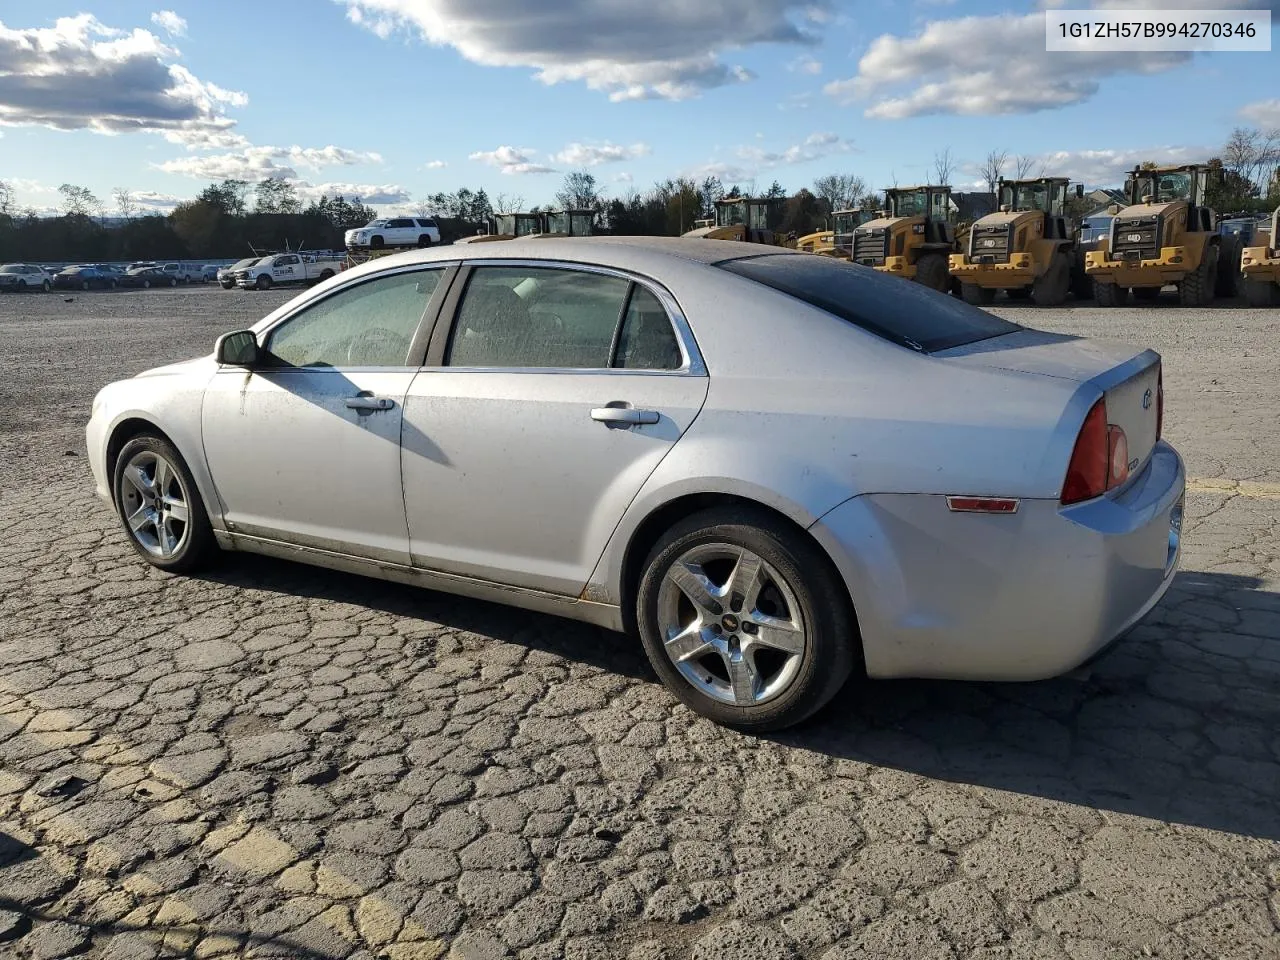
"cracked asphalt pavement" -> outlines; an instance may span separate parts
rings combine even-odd
[[[280,562],[232,554],[203,578],[169,578],[140,562],[91,488],[82,432],[92,395],[106,381],[209,350],[217,333],[247,325],[288,296],[203,289],[0,298],[0,957],[307,957],[636,960],[1240,958],[1280,958],[1280,310],[1074,307],[1041,311],[1006,304],[996,311],[1032,326],[1151,344],[1165,355],[1166,433],[1186,456],[1190,478],[1183,569],[1164,603],[1098,662],[1063,679],[1033,684],[910,682],[852,684],[813,722],[779,737],[746,737],[695,718],[656,683],[636,642],[583,625]]]

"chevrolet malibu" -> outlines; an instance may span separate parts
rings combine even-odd
[[[246,330],[223,334],[210,355],[108,385],[96,396],[86,434],[98,493],[112,503],[136,552],[164,571],[191,572],[221,549],[250,551],[576,618],[639,637],[657,673],[687,706],[719,722],[757,731],[802,721],[833,697],[853,671],[875,676],[1028,680],[1058,675],[1092,657],[1142,619],[1169,587],[1178,561],[1185,472],[1177,452],[1163,440],[1161,359],[1152,351],[1026,329],[936,292],[842,261],[756,245],[692,239],[563,238],[423,250],[377,260],[317,285]]]

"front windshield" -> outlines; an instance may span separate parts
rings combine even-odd
[[[729,204],[721,204],[716,207],[716,225],[720,227],[740,225],[745,224],[746,208],[746,203],[731,203]]]
[[[385,227],[389,221],[386,220],[375,220],[367,225],[366,228],[378,228]]]
[[[928,209],[926,192],[921,191],[911,193],[893,194],[891,198],[892,210],[895,216],[902,217],[911,217],[925,215]]]
[[[833,232],[837,234],[845,234],[852,233],[856,228],[869,220],[870,216],[862,211],[848,211],[834,214],[834,221]]]
[[[1184,172],[1173,172],[1161,173],[1148,172],[1139,175],[1136,181],[1136,187],[1133,198],[1135,202],[1141,202],[1143,197],[1150,196],[1155,203],[1164,203],[1179,200],[1186,200],[1190,198],[1192,185],[1192,174]]]
[[[1000,205],[1009,207],[1015,211],[1033,211],[1050,212],[1052,199],[1049,187],[1044,184],[1022,184],[1016,186],[1006,185],[1001,189]]]

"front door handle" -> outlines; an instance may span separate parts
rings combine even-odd
[[[624,425],[655,424],[660,421],[660,414],[656,411],[635,409],[628,407],[606,406],[607,407],[591,409],[591,419],[611,425]]]
[[[346,407],[360,411],[376,411],[393,409],[395,401],[389,398],[360,395],[353,397],[349,397],[344,400]]]

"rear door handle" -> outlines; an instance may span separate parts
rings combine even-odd
[[[591,419],[611,425],[624,425],[655,424],[660,421],[660,414],[656,411],[634,409],[629,407],[621,407],[607,406],[607,407],[591,409]]]
[[[395,404],[394,399],[361,395],[347,398],[344,400],[346,407],[360,411],[369,411],[388,410],[393,408]]]

